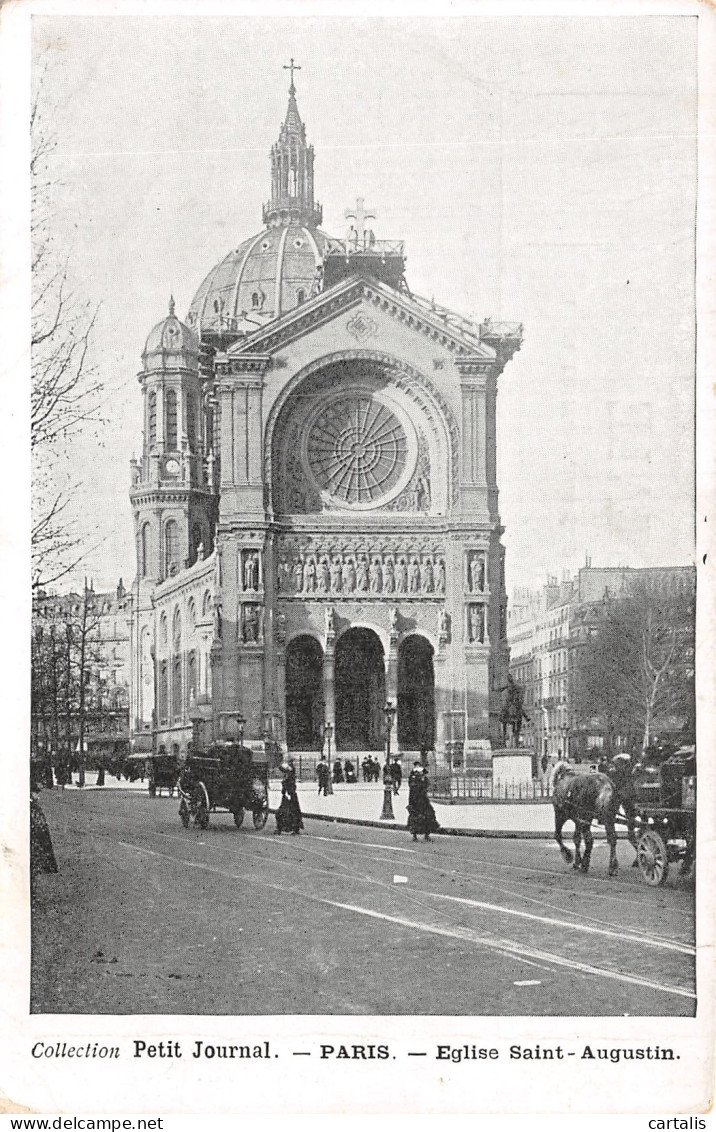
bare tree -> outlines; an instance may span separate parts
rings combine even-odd
[[[49,585],[70,572],[82,558],[79,536],[75,534],[68,512],[69,490],[58,483],[55,473],[64,446],[79,427],[98,420],[102,384],[89,362],[89,347],[99,308],[77,297],[70,287],[68,260],[57,248],[53,229],[52,204],[54,184],[49,163],[57,144],[43,113],[44,73],[41,69],[32,104],[31,117],[32,261],[31,404],[31,446],[33,463],[32,564],[33,588]]]
[[[573,703],[578,721],[584,725],[597,723],[602,729],[611,748],[617,736],[628,737],[643,750],[652,742],[655,728],[673,730],[675,722],[689,734],[693,733],[695,708],[694,669],[695,598],[693,584],[683,576],[674,576],[665,571],[642,575],[632,582],[627,593],[617,599],[606,599],[594,620],[592,631],[574,656]]]

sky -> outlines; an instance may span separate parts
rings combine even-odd
[[[128,460],[141,449],[140,354],[149,331],[165,314],[171,293],[182,318],[205,275],[230,249],[261,229],[261,205],[269,196],[269,151],[286,111],[289,58],[295,57],[299,109],[316,152],[316,195],[324,207],[324,231],[342,236],[345,210],[361,195],[376,213],[376,237],[405,240],[410,289],[478,320],[490,317],[523,323],[524,344],[500,377],[498,403],[498,479],[508,591],[580,568],[588,553],[593,565],[678,565],[694,559],[694,280],[696,21],[693,17],[366,19],[34,15],[34,57],[43,68],[44,113],[54,135],[52,212],[57,246],[68,254],[74,291],[100,306],[90,358],[104,381],[104,427],[76,438],[63,457],[59,473],[75,485],[74,516],[91,549],[80,569],[104,589],[135,576]]]

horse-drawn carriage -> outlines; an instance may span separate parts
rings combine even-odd
[[[180,773],[179,763],[176,757],[162,752],[155,754],[144,752],[136,753],[125,756],[120,772],[131,782],[147,780],[149,797],[156,797],[165,788],[172,797],[177,786]]]
[[[695,858],[696,818],[696,764],[695,747],[681,749],[658,765],[646,763],[636,769],[633,775],[637,862],[643,881],[652,886],[661,885],[666,879],[670,864],[679,861],[682,875],[688,872]]]
[[[192,821],[202,830],[208,827],[210,813],[220,810],[231,812],[237,827],[241,826],[246,810],[251,811],[255,830],[262,830],[266,824],[269,811],[268,786],[268,756],[262,752],[256,752],[236,742],[222,742],[214,745],[205,753],[191,753],[187,759],[179,779],[179,793],[180,797],[179,816],[186,829]]]
[[[148,790],[151,798],[161,794],[162,790],[166,789],[171,797],[173,795],[178,783],[180,769],[178,761],[175,756],[162,752],[156,755],[149,756],[146,761],[146,769],[148,780]]]

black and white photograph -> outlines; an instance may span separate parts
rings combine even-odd
[[[714,20],[706,5],[577,5],[519,13],[476,5],[429,10],[154,4],[142,7],[28,4],[18,17],[29,62],[12,98],[26,134],[15,245],[28,261],[17,317],[29,320],[30,347],[3,342],[22,406],[13,444],[30,469],[31,505],[15,500],[26,538],[14,601],[21,748],[13,754],[28,851],[11,889],[27,913],[22,1049],[4,1092],[33,1111],[492,1111],[563,1111],[566,1091],[590,1111],[706,1111],[711,1081],[713,975],[698,963],[714,917],[702,899],[713,829],[710,640],[701,633],[713,609],[707,561],[713,404],[701,411],[697,324],[704,170],[700,68]],[[235,1097],[235,1074],[261,1084],[262,1096]]]

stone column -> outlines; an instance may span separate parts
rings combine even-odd
[[[333,626],[333,614],[332,607],[328,607],[326,614],[327,621],[326,632],[326,641],[324,654],[323,673],[324,723],[330,724],[333,729],[334,743],[335,741],[335,630]]]
[[[397,708],[398,698],[398,669],[399,635],[396,631],[391,630],[388,656],[386,659],[386,700],[392,702]],[[398,720],[396,715],[395,725],[397,734],[397,730]]]
[[[269,531],[265,540],[263,556],[259,560],[259,583],[263,580],[264,606],[263,632],[264,636],[264,671],[263,708],[265,712],[276,714],[278,707],[276,696],[276,670],[277,666],[275,632],[276,574],[276,535]]]

